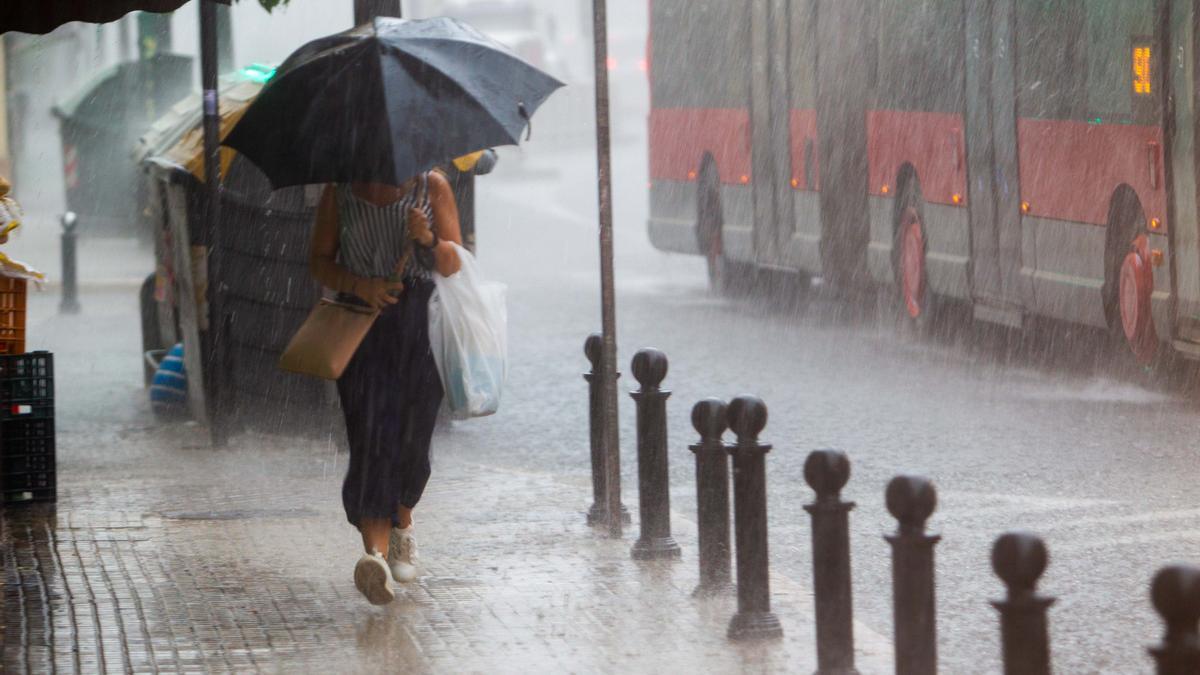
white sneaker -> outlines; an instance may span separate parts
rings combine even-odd
[[[374,605],[383,605],[391,602],[396,598],[392,585],[392,577],[385,559],[378,553],[373,554],[364,554],[356,564],[354,575],[355,584],[358,590]]]
[[[417,578],[418,551],[412,525],[404,529],[393,527],[390,532],[389,549],[387,560],[393,578],[397,581],[403,583],[411,582]]]

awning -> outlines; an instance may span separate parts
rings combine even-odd
[[[75,21],[94,23],[105,23],[114,21],[133,11],[145,11],[161,13],[173,12],[189,0],[3,0],[0,4],[0,34],[12,31],[40,34],[48,33],[63,24]],[[230,0],[215,0],[224,4],[230,4]]]

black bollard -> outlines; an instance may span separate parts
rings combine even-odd
[[[668,359],[662,352],[654,349],[642,349],[633,357],[631,369],[640,386],[639,390],[631,393],[637,407],[637,444],[639,481],[640,537],[632,548],[631,555],[635,560],[676,559],[681,555],[681,548],[671,535],[666,402],[671,393],[659,387],[668,372]]]
[[[1161,569],[1152,581],[1151,594],[1154,607],[1166,623],[1166,630],[1161,644],[1150,649],[1157,663],[1157,675],[1194,675],[1200,672],[1200,634],[1197,630],[1197,625],[1200,620],[1200,568],[1188,565],[1175,565]]]
[[[688,447],[696,455],[696,473],[699,549],[699,571],[700,581],[692,595],[702,597],[726,593],[732,590],[731,571],[730,513],[729,492],[729,456],[721,438],[727,427],[725,402],[715,398],[708,398],[694,405],[691,418],[693,426],[700,435],[700,442]]]
[[[850,477],[850,463],[845,453],[834,450],[820,450],[809,454],[804,467],[805,480],[816,493],[816,500],[804,508],[811,514],[813,551],[813,584],[815,600],[818,675],[852,675],[857,673],[854,664],[853,618],[848,515],[855,503],[842,501],[840,493]]]
[[[1047,565],[1048,555],[1043,540],[1031,534],[1015,532],[1004,534],[995,541],[992,551],[992,565],[995,572],[1007,585],[1007,598],[992,603],[1001,614],[1001,631],[1005,675],[1047,675],[1051,672],[1047,617],[1047,610],[1056,600],[1036,594],[1036,586]]]
[[[78,299],[77,260],[77,237],[76,230],[78,222],[75,212],[67,211],[61,217],[62,232],[61,237],[62,295],[59,309],[61,314],[77,314],[81,309]]]
[[[592,525],[604,525],[607,521],[606,499],[607,487],[603,449],[603,433],[602,414],[603,404],[600,377],[600,360],[602,356],[602,336],[598,333],[593,333],[585,341],[584,352],[592,367],[592,371],[583,375],[589,386],[589,426],[592,478],[594,498],[593,503],[587,514],[587,524]],[[631,516],[623,504],[621,510],[622,522],[627,523],[631,522]]]
[[[899,521],[896,533],[885,537],[893,548],[893,581],[896,675],[934,675],[937,671],[934,560],[934,547],[941,537],[925,533],[925,523],[936,507],[936,490],[930,481],[921,477],[898,476],[889,483],[885,494],[888,511]]]
[[[770,610],[768,537],[765,467],[765,456],[772,446],[758,442],[758,435],[767,423],[767,408],[761,400],[752,396],[740,396],[732,401],[727,410],[728,425],[737,436],[737,442],[727,449],[733,457],[738,611],[732,619],[728,629],[728,637],[733,640],[782,637],[783,632],[779,620]]]

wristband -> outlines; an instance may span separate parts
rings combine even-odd
[[[430,231],[432,236],[432,242],[427,246],[423,245],[424,248],[431,250],[437,247],[440,242],[436,232],[431,227]]]

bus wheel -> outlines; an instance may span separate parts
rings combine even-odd
[[[905,207],[901,215],[895,243],[896,248],[897,280],[904,309],[909,317],[915,324],[926,324],[933,313],[927,281],[926,264],[926,241],[922,223],[918,210],[912,205]]]
[[[1122,262],[1119,273],[1118,301],[1121,325],[1128,345],[1140,365],[1147,365],[1152,362],[1158,350],[1159,342],[1154,325],[1151,310],[1153,286],[1153,275],[1149,260],[1148,235],[1142,234],[1135,238],[1129,251]]]

